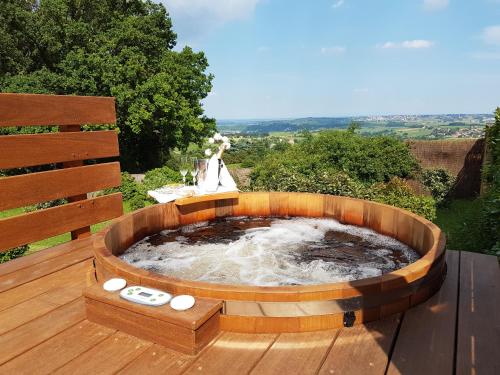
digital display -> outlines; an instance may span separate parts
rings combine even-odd
[[[152,295],[152,294],[144,292],[141,292],[137,294],[144,297],[151,297]]]

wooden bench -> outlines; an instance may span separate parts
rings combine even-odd
[[[116,124],[115,98],[16,94],[0,94],[0,127],[25,126],[49,127],[58,126],[60,132],[0,136],[0,170],[33,167],[41,171],[0,178],[0,211],[16,208],[59,199],[67,199],[68,203],[59,206],[5,218],[0,220],[0,252],[69,232],[72,240],[90,237],[90,225],[118,217],[123,213],[121,192],[88,199],[87,193],[115,187],[121,183],[119,162],[107,162],[96,165],[98,159],[119,157],[118,139],[116,131],[97,131],[81,132],[81,125]]]
[[[222,307],[222,301],[202,298],[197,298],[194,307],[186,311],[175,311],[168,304],[157,307],[135,304],[122,299],[117,291],[113,293],[104,291],[100,283],[87,288],[84,292],[86,303],[87,319],[94,322],[125,332],[137,337],[160,344],[187,354],[196,354],[212,340],[219,332],[219,318]]]

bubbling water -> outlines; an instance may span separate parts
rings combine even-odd
[[[234,217],[184,226],[176,230],[165,230],[157,234],[147,237],[131,246],[119,257],[129,264],[164,275],[185,279],[215,283],[266,286],[320,284],[355,280],[380,275],[403,267],[417,260],[419,256],[415,251],[397,240],[377,233],[369,229],[342,224],[335,220],[326,218],[260,218]]]

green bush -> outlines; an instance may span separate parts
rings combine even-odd
[[[436,202],[437,206],[444,206],[449,203],[449,195],[457,179],[445,169],[429,169],[422,172],[422,182],[424,186],[428,188]]]
[[[24,246],[17,247],[2,253],[0,253],[0,264],[8,261],[22,256],[28,251],[29,247],[28,245],[24,245]]]
[[[31,212],[39,210],[46,209],[54,207],[65,204],[68,202],[66,199],[58,199],[50,201],[35,204],[35,205],[28,206],[24,208],[25,213],[26,212]]]
[[[395,177],[388,183],[382,183],[376,184],[371,187],[371,195],[368,199],[381,203],[387,204],[405,209],[432,221],[436,218],[436,202],[432,197],[415,195],[411,189],[405,181],[399,178]]]
[[[162,187],[167,184],[181,182],[182,178],[179,172],[175,171],[167,166],[165,166],[160,168],[156,168],[146,172],[145,177],[143,181],[143,186],[145,191],[157,189]]]
[[[141,208],[145,207],[145,200],[143,196],[138,194],[138,195],[133,196],[129,201],[130,209],[133,211],[137,210]]]
[[[122,194],[123,198],[123,200],[127,201],[132,199],[138,194],[140,194],[140,186],[138,182],[127,172],[122,172],[121,177],[121,185],[119,189],[119,190]]]
[[[486,140],[489,154],[489,158],[483,172],[483,180],[487,187],[486,193],[483,197],[483,201],[481,217],[482,226],[483,230],[483,234],[488,241],[488,253],[500,255],[500,106],[495,113],[495,123],[486,129]]]

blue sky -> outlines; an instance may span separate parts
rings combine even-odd
[[[213,92],[204,102],[207,115],[220,119],[249,118],[285,118],[311,116],[329,116],[397,114],[490,113],[500,104],[500,0],[208,0],[162,0],[172,16],[180,47],[186,45],[205,52],[210,65],[209,71],[215,75]]]

